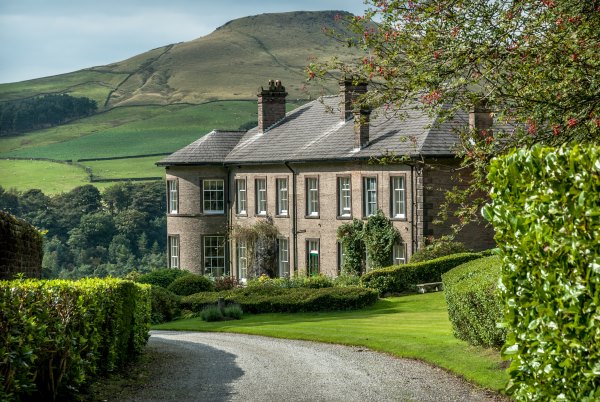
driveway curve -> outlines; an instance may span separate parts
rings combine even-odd
[[[362,348],[237,334],[188,332],[152,331],[148,347],[160,352],[164,359],[151,379],[128,401],[284,401],[288,402],[303,401],[499,401],[506,399],[498,394],[480,389],[443,370],[415,360],[397,358]]]

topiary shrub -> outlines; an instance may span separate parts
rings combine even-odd
[[[159,286],[151,286],[151,306],[152,310],[151,319],[153,324],[157,324],[163,322],[170,321],[179,316],[180,312],[180,308],[179,305],[181,297],[170,291]]]
[[[192,294],[201,292],[214,291],[214,285],[212,281],[208,278],[204,276],[200,275],[193,274],[189,274],[177,278],[169,285],[167,289],[177,295],[183,296],[187,296]]]
[[[537,146],[529,150],[517,150],[502,158],[494,159],[490,165],[488,179],[492,184],[491,203],[483,209],[483,215],[494,225],[503,263],[501,291],[506,307],[504,312],[505,322],[509,329],[503,351],[504,355],[512,360],[509,372],[511,378],[508,391],[518,400],[600,401],[600,327],[599,322],[600,300],[600,147],[596,146],[549,148]]]
[[[418,250],[411,256],[410,263],[414,263],[418,262],[427,261],[454,254],[470,252],[463,243],[447,241],[439,241]]]
[[[146,274],[144,274],[138,277],[137,282],[142,283],[149,284],[154,286],[158,286],[166,288],[176,279],[183,276],[192,274],[188,271],[178,269],[168,268],[163,269],[158,269]]]
[[[440,282],[442,274],[459,265],[475,259],[482,258],[478,253],[462,253],[422,262],[399,265],[371,271],[361,277],[361,282],[363,286],[377,290],[381,296],[386,293],[399,293],[416,290],[415,285],[421,283]]]
[[[474,345],[500,348],[506,339],[506,328],[497,328],[497,323],[501,322],[503,318],[502,311],[504,306],[497,289],[497,285],[501,274],[501,259],[497,256],[491,256],[471,261],[458,266],[442,275],[443,287],[448,309],[449,318],[452,324],[454,335],[458,338]]]

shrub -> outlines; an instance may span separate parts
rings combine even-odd
[[[240,305],[236,304],[231,304],[233,305],[226,306],[223,310],[223,315],[226,317],[236,319],[241,319],[243,314],[243,311]]]
[[[227,276],[223,276],[225,277],[216,277],[214,280],[214,287],[215,291],[231,290],[239,286],[238,280],[235,278]]]
[[[179,316],[180,312],[179,304],[181,297],[170,291],[159,286],[151,286],[151,307],[152,311],[151,316],[151,320],[153,324],[161,323],[166,321],[170,321]]]
[[[189,275],[182,276],[176,279],[169,285],[167,289],[176,294],[183,296],[187,296],[196,293],[210,291],[214,291],[214,285],[212,281],[208,278],[204,276],[192,274],[187,274]]]
[[[416,290],[414,285],[421,283],[440,282],[442,274],[459,265],[475,259],[482,258],[478,253],[462,253],[422,262],[399,265],[371,271],[361,277],[361,282],[363,286],[375,289],[381,294],[390,293],[399,293]]]
[[[501,259],[497,256],[491,256],[471,261],[461,265],[443,274],[442,278],[449,317],[456,337],[473,345],[481,345],[487,347],[499,347],[504,343],[506,336],[506,328],[497,328],[497,323],[502,322],[502,315],[503,303],[498,293],[497,285],[501,272]]]
[[[333,286],[338,287],[359,286],[360,286],[361,282],[360,281],[360,277],[356,275],[347,275],[343,274],[333,279]]]
[[[190,272],[184,270],[169,268],[163,269],[158,269],[146,274],[141,275],[136,282],[167,288],[175,279],[190,274]]]
[[[114,371],[142,351],[148,338],[150,315],[150,286],[116,279],[86,279],[76,282],[63,280],[43,281],[35,280],[0,282],[0,309],[2,316],[0,327],[0,353],[2,357],[1,375],[3,386],[0,390],[0,400],[38,399],[53,400],[59,396],[74,392],[95,374]]]
[[[427,261],[454,254],[470,252],[463,243],[457,242],[443,241],[439,241],[418,250],[411,256],[410,263],[414,263],[418,262]]]
[[[205,307],[201,310],[200,315],[201,319],[208,322],[217,321],[221,320],[223,317],[223,315],[218,307],[219,306],[211,305]]]
[[[227,302],[239,304],[243,311],[250,313],[287,312],[325,311],[359,309],[375,303],[379,297],[374,290],[357,287],[335,288],[321,288],[317,289],[305,288],[292,288],[288,289],[268,286],[256,286],[254,287],[240,288],[230,291],[195,294],[182,298],[181,307],[187,309],[198,312],[208,305],[216,303],[219,297],[223,297]]]
[[[495,239],[500,248],[503,264],[501,292],[506,306],[504,313],[505,322],[509,329],[503,353],[512,360],[509,372],[511,378],[509,392],[518,399],[547,400],[598,401],[600,397],[600,328],[597,321],[600,308],[600,147],[596,146],[549,148],[537,146],[529,150],[518,150],[491,162],[488,179],[492,184],[491,203],[483,209],[484,217],[493,223],[496,233]]]
[[[298,288],[318,288],[333,287],[334,283],[332,279],[324,275],[318,275],[309,277],[303,276],[297,276],[289,278],[269,278],[265,276],[262,276],[257,279],[248,281],[248,287],[285,288],[283,289]]]

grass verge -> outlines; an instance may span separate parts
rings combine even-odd
[[[374,306],[356,311],[283,314],[268,314],[246,315],[239,321],[205,322],[198,318],[180,320],[153,326],[153,329],[172,330],[231,332],[260,335],[281,338],[310,340],[322,342],[361,346],[400,357],[420,359],[446,369],[478,385],[498,391],[503,390],[508,380],[499,352],[494,350],[470,346],[454,337],[448,317],[444,296],[442,292],[382,299]]]

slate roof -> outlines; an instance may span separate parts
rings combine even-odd
[[[454,156],[453,150],[458,141],[457,128],[468,124],[468,117],[467,113],[455,115],[454,120],[437,124],[436,119],[429,116],[424,112],[413,110],[406,110],[407,118],[401,119],[382,110],[374,111],[371,117],[369,139],[368,145],[361,149],[354,149],[354,123],[352,119],[344,121],[339,118],[339,96],[327,96],[300,107],[288,113],[285,118],[262,133],[256,127],[244,133],[214,131],[157,163],[158,165],[219,163],[238,164],[355,160],[380,156],[388,151],[396,155],[423,156]]]

